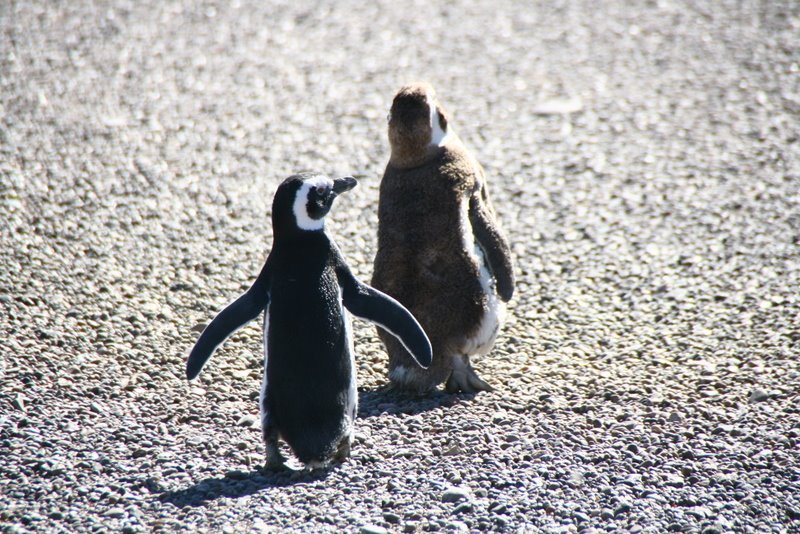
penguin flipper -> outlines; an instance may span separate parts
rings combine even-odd
[[[470,197],[469,206],[469,218],[475,238],[484,252],[489,267],[496,281],[498,294],[502,300],[507,302],[513,296],[515,281],[510,251],[507,241],[491,218],[488,208],[484,206],[481,195],[486,190],[482,188]]]
[[[401,304],[391,297],[357,280],[347,266],[342,264],[336,269],[337,276],[342,292],[342,303],[354,316],[373,322],[397,338],[404,347],[419,365],[424,368],[428,368],[432,361],[432,349],[430,341],[421,326],[411,313]]]
[[[265,309],[269,302],[267,267],[266,264],[261,273],[250,289],[221,311],[203,331],[189,354],[186,369],[186,375],[189,380],[196,378],[205,364],[220,344],[236,331],[254,319]]]

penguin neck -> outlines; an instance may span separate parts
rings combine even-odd
[[[391,146],[390,164],[396,168],[407,169],[421,166],[440,156],[445,150],[444,145],[429,144],[422,146]]]
[[[285,217],[282,221],[280,217],[273,217],[273,238],[275,242],[292,241],[300,239],[313,239],[325,235],[325,231],[324,218],[318,221],[319,225],[312,229],[301,228],[293,217]]]
[[[273,237],[273,250],[277,250],[285,257],[303,258],[309,251],[318,250],[323,250],[329,248],[331,241],[325,232],[321,230],[315,231],[307,231],[297,230],[293,232],[276,233]]]

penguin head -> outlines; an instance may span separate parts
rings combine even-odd
[[[433,87],[426,83],[416,83],[401,88],[394,98],[388,118],[389,139],[391,147],[391,162],[400,167],[409,167],[419,165],[438,153],[448,140],[448,121],[446,112],[437,99]]]
[[[305,172],[288,177],[278,188],[275,194],[272,211],[273,229],[276,238],[279,234],[285,235],[297,232],[320,231],[324,229],[324,217],[330,210],[334,200],[340,194],[354,188],[357,184],[356,180],[349,176],[341,178],[332,179],[320,173],[312,172]]]

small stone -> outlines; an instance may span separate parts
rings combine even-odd
[[[590,517],[586,514],[580,511],[574,511],[573,516],[577,522],[582,523],[588,522],[590,521]]]
[[[632,505],[629,502],[625,501],[620,501],[619,505],[615,508],[614,512],[614,516],[620,515],[628,512],[632,509]]]
[[[26,410],[25,397],[20,393],[15,396],[12,402],[13,407],[18,410],[25,412]]]
[[[360,534],[388,534],[387,529],[376,525],[365,525],[360,528],[359,531]]]
[[[765,390],[756,388],[758,389],[753,390],[749,396],[748,401],[751,404],[768,400],[769,399],[769,395]]]
[[[583,102],[581,98],[577,97],[572,97],[570,98],[553,98],[541,101],[533,107],[532,112],[539,115],[556,115],[573,113],[583,110]]]
[[[457,502],[464,499],[469,499],[470,495],[469,489],[460,487],[451,487],[444,491],[441,497],[442,502]]]
[[[274,532],[275,528],[269,525],[261,519],[258,518],[254,520],[251,531],[258,533],[265,533]]]
[[[488,510],[494,514],[502,514],[508,509],[507,505],[498,501],[494,501],[488,505]]]
[[[453,509],[451,513],[454,514],[459,514],[472,511],[473,507],[472,503],[468,502],[462,502]]]
[[[393,524],[399,524],[401,519],[400,516],[394,513],[389,512],[385,512],[383,515],[383,519],[388,523]]]
[[[249,415],[245,415],[240,418],[237,422],[237,426],[252,428],[258,426],[258,420],[255,416]]]
[[[682,423],[684,420],[683,416],[680,413],[676,412],[671,412],[669,416],[668,417],[668,422],[673,423]]]
[[[116,507],[108,510],[103,513],[103,516],[107,517],[116,518],[120,518],[126,516],[126,511],[122,508],[116,508]]]
[[[709,508],[702,506],[697,506],[687,510],[686,514],[695,518],[699,520],[702,520],[713,515],[713,512]]]

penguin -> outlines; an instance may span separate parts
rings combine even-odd
[[[493,390],[491,386],[477,375],[469,359],[487,354],[492,348],[504,320],[505,304],[513,297],[515,278],[508,242],[498,225],[490,199],[484,170],[450,127],[448,116],[430,84],[418,83],[401,88],[394,98],[388,118],[388,132],[391,154],[380,184],[378,214],[378,241],[371,285],[397,299],[411,311],[428,334],[433,347],[433,360],[429,369],[418,368],[405,348],[379,327],[378,332],[389,354],[389,379],[395,388],[423,394],[445,381],[445,391],[470,393]]]
[[[305,468],[325,467],[332,461],[344,461],[350,454],[353,426],[357,411],[357,390],[350,313],[379,325],[394,336],[420,367],[429,366],[432,359],[432,349],[426,334],[412,314],[394,299],[358,280],[347,265],[334,241],[325,231],[324,219],[336,197],[357,185],[353,177],[331,179],[320,173],[309,172],[290,176],[277,188],[272,205],[273,246],[261,271],[249,289],[220,312],[203,331],[188,356],[186,375],[189,380],[194,379],[219,345],[234,332],[264,312],[264,372],[259,402],[263,435],[266,447],[266,469],[285,469],[285,459],[279,449],[279,438],[285,442]]]

